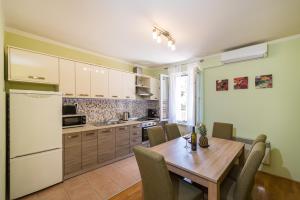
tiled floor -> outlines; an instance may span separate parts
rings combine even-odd
[[[96,200],[108,199],[114,195],[128,188],[139,181],[140,181],[140,176],[138,167],[136,162],[135,157],[131,157],[92,171],[73,178],[39,192],[32,194],[21,199],[24,200],[88,200]]]

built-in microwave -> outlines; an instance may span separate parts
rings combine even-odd
[[[62,120],[63,128],[67,128],[76,127],[84,126],[86,123],[86,116],[84,115],[78,114],[74,114],[72,115],[63,115]]]

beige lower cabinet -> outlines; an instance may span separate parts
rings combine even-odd
[[[123,126],[112,128],[107,128],[96,130],[72,133],[64,134],[63,136],[64,168],[64,178],[69,178],[78,174],[83,173],[91,169],[105,165],[126,157],[132,152],[133,147],[137,145],[141,145],[142,141],[142,131],[141,124],[135,124],[137,125]]]
[[[116,157],[123,157],[129,154],[130,148],[130,139],[129,126],[125,126],[123,127],[117,127],[116,130]]]
[[[72,133],[70,134],[64,135],[64,175],[67,175],[80,171],[82,166],[81,165],[81,158],[82,154],[81,143],[81,133]]]
[[[141,124],[136,124],[138,125],[132,125],[130,128],[130,153],[134,152],[133,151],[134,146],[139,145],[143,144],[142,143],[142,133]]]
[[[88,131],[82,133],[82,169],[90,168],[91,167],[97,164],[98,158],[97,156],[98,152],[97,148],[98,144],[97,137],[97,131]]]
[[[115,159],[115,144],[116,137],[115,132],[115,128],[110,128],[106,129],[102,129],[98,130],[98,163],[103,163],[108,162],[114,159]]]

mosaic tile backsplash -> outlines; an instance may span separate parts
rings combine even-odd
[[[116,118],[121,119],[123,112],[129,112],[131,117],[138,117],[138,118],[142,117],[147,116],[147,109],[156,109],[159,111],[159,101],[143,100],[126,100],[104,99],[89,99],[67,98],[63,98],[63,104],[71,104],[78,103],[78,113],[85,114],[87,117],[87,123],[90,123],[102,121],[107,121],[111,119],[115,119]]]

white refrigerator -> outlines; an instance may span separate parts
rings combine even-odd
[[[9,97],[9,152],[10,158],[9,165],[10,169],[9,173],[10,181],[10,198],[15,199],[53,185],[62,181],[63,174],[62,169],[62,93],[54,92],[31,91],[25,90],[10,90]]]

